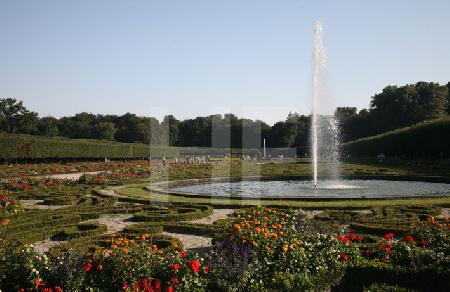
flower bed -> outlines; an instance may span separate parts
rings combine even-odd
[[[8,195],[10,195],[9,193],[0,191],[0,219],[5,219],[10,216],[14,215],[18,213],[20,209],[17,203],[13,198]]]

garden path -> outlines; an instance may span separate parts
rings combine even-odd
[[[185,250],[189,252],[206,253],[212,246],[212,238],[207,236],[201,236],[189,234],[174,233],[168,232],[164,232],[163,234],[175,237],[179,239],[183,244]],[[210,216],[200,219],[188,221],[189,223],[206,224],[212,224],[216,221],[220,219],[225,219],[229,217],[234,211],[234,209],[214,209],[212,214]]]
[[[75,173],[57,174],[45,176],[41,176],[44,177],[48,177],[58,179],[77,180],[84,174],[95,175],[106,171],[95,171],[93,172],[79,172]]]
[[[49,210],[53,210],[61,208],[67,207],[67,205],[47,205],[41,204],[45,201],[43,200],[34,200],[29,199],[25,200],[18,200],[18,201],[22,208],[26,209],[30,209]]]

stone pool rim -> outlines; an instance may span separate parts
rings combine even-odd
[[[303,181],[312,179],[310,175],[300,175],[298,176],[254,176],[232,177],[217,177],[207,178],[189,179],[170,181],[162,181],[149,184],[145,189],[154,193],[192,198],[238,200],[261,200],[278,201],[282,200],[293,201],[334,201],[357,200],[391,200],[406,199],[429,198],[440,198],[450,196],[450,194],[439,196],[421,195],[398,197],[383,197],[369,198],[363,197],[345,198],[333,197],[335,198],[325,197],[300,197],[278,196],[240,196],[220,195],[180,191],[172,190],[175,188],[203,184],[230,182],[231,183],[243,181],[278,181],[299,180]],[[450,184],[450,178],[438,176],[416,176],[394,175],[344,175],[340,178],[351,180],[379,180],[402,181],[426,182],[431,183],[445,183]]]

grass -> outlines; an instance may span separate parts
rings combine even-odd
[[[139,199],[146,199],[153,203],[182,203],[205,204],[210,204],[216,207],[233,205],[234,206],[268,205],[281,206],[288,206],[300,208],[306,208],[310,209],[315,208],[321,209],[328,208],[350,208],[361,209],[380,206],[430,206],[434,205],[443,206],[450,206],[450,197],[428,198],[383,199],[351,200],[321,201],[296,201],[282,200],[278,201],[272,200],[238,200],[232,199],[228,200],[224,199],[192,198],[170,195],[158,194],[150,192],[145,189],[146,184],[131,185],[117,191],[121,195]]]
[[[450,197],[426,198],[382,199],[369,199],[325,201],[271,200],[250,200],[203,198],[195,198],[154,193],[148,191],[144,189],[148,182],[136,183],[116,191],[121,195],[137,199],[142,199],[157,203],[183,203],[210,204],[216,207],[233,206],[269,205],[284,206],[290,206],[300,208],[352,208],[361,209],[380,206],[429,206],[433,205],[450,206]],[[275,161],[262,163],[243,161],[236,159],[231,160],[215,161],[210,164],[202,166],[190,165],[171,165],[168,172],[167,176],[156,179],[160,180],[164,179],[169,181],[185,179],[231,176],[294,177],[311,175],[311,168],[308,160],[303,159],[280,162]],[[362,160],[351,163],[342,163],[340,172],[345,176],[400,177],[423,178],[436,177],[446,180],[450,180],[450,161],[443,160],[435,164],[428,162],[392,160],[384,162],[373,160]],[[327,175],[329,169],[326,164],[322,164],[320,175]]]

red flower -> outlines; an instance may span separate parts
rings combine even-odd
[[[173,292],[174,290],[173,286],[169,286],[166,288],[166,292]]]
[[[343,236],[339,235],[338,237],[337,235],[337,239],[347,244],[350,244],[350,240],[347,238]]]
[[[362,242],[363,241],[363,237],[362,236],[358,236],[357,239],[357,241]]]
[[[354,233],[350,233],[348,236],[348,239],[352,240],[356,238],[356,235]]]
[[[209,267],[207,266],[204,267],[204,272],[207,273],[209,272]]]
[[[394,233],[393,233],[388,233],[383,236],[386,240],[388,240],[392,239],[395,235]]]
[[[183,258],[187,256],[186,252],[182,251],[181,252],[180,250],[179,255]]]
[[[37,286],[41,286],[45,284],[38,278],[39,279],[36,279],[34,283],[36,287]]]
[[[372,250],[365,250],[364,253],[365,256],[368,257],[374,253],[374,251]]]
[[[176,277],[172,277],[171,280],[172,283],[177,284],[181,283],[180,279]]]
[[[88,272],[92,269],[92,265],[93,264],[89,263],[85,265],[84,268],[85,271]]]
[[[378,245],[382,250],[386,251],[390,251],[392,247],[392,245],[387,243],[379,243]]]
[[[424,247],[427,247],[429,245],[429,241],[427,240],[421,240],[420,245]]]
[[[192,260],[194,261],[190,261],[189,264],[191,268],[194,273],[198,273],[200,266],[201,266],[199,262],[197,261],[199,260]]]
[[[345,262],[348,261],[349,257],[346,255],[342,253],[339,254],[339,259]]]
[[[154,288],[157,289],[161,289],[161,282],[158,280],[156,280],[154,284]]]
[[[407,235],[404,239],[405,242],[413,242],[414,241],[414,237],[411,235]]]
[[[177,271],[182,267],[178,264],[176,262],[175,264],[172,264],[171,268],[173,269],[171,270]]]

